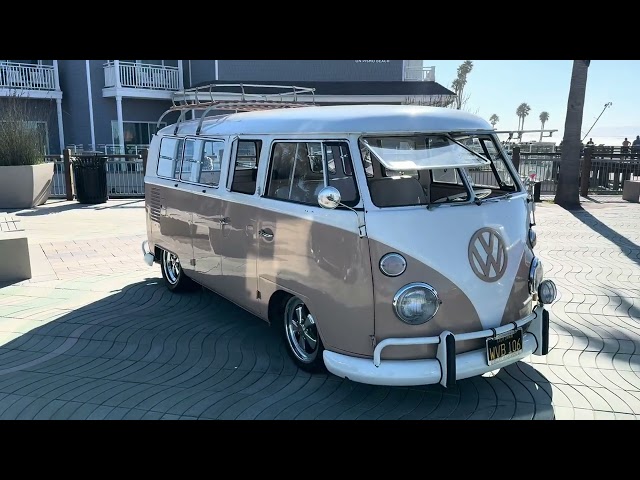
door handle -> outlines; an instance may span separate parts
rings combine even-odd
[[[272,239],[274,235],[273,234],[270,230],[266,230],[263,229],[259,230],[259,235],[264,238],[267,239]]]

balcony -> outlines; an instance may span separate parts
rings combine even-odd
[[[6,61],[8,62],[0,62],[0,96],[5,96],[16,95],[21,97],[38,98],[62,98],[62,93],[57,86],[56,75],[57,77],[56,67],[52,65],[39,65]]]
[[[104,66],[104,80],[103,97],[111,97],[118,96],[134,98],[146,98],[171,99],[173,93],[181,88],[181,83],[180,79],[181,69],[177,67],[125,62],[107,62]]]
[[[435,82],[435,67],[418,67],[406,66],[404,73],[404,81],[422,81]]]

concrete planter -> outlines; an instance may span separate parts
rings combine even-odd
[[[25,209],[44,204],[50,196],[54,165],[52,162],[35,165],[7,166],[0,166],[0,209]]]

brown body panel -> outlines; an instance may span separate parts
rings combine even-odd
[[[322,340],[327,349],[360,356],[369,356],[373,354],[372,336],[374,331],[373,289],[367,237],[358,238],[358,217],[355,212],[343,209],[328,211],[318,207],[286,203],[265,198],[259,212],[258,229],[273,233],[273,239],[259,236],[258,285],[263,298],[268,298],[276,288],[297,294],[304,299],[316,319]]]
[[[156,184],[150,190],[154,192],[159,192],[158,200],[160,205],[157,223],[152,220],[148,221],[148,225],[151,225],[151,243],[178,256],[182,267],[187,275],[191,276],[193,269],[191,262],[193,255],[192,237],[194,194],[178,182],[169,181]]]

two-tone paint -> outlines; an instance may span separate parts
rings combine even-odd
[[[543,306],[535,306],[528,284],[533,252],[527,241],[530,226],[527,194],[516,176],[516,192],[478,204],[383,208],[376,207],[370,197],[358,142],[363,135],[475,131],[488,133],[492,126],[477,117],[459,111],[413,106],[353,106],[345,107],[315,107],[234,114],[204,121],[199,136],[226,142],[219,185],[212,187],[157,176],[159,140],[165,136],[183,137],[196,134],[197,120],[162,129],[151,141],[145,178],[148,243],[157,260],[162,249],[177,254],[186,275],[268,322],[271,302],[283,291],[300,297],[312,312],[325,348],[324,358],[327,368],[337,375],[369,383],[401,385],[447,382],[496,369],[481,358],[486,337],[512,328],[518,320],[525,331],[523,354],[505,363],[511,363],[531,353],[543,354]],[[272,145],[276,141],[306,141],[339,140],[349,144],[360,201],[351,209],[327,209],[269,198],[264,195]],[[409,325],[399,320],[391,306],[397,290],[413,282],[426,282],[437,290],[441,304],[435,318],[421,325]],[[476,275],[470,262],[470,241],[478,231],[488,228],[501,237],[507,261],[498,281],[485,281]],[[262,141],[255,194],[249,195],[230,191],[230,173],[238,140]],[[394,278],[382,274],[378,261],[389,252],[401,253],[407,263],[406,272]],[[446,381],[446,335],[454,335],[458,374]]]

